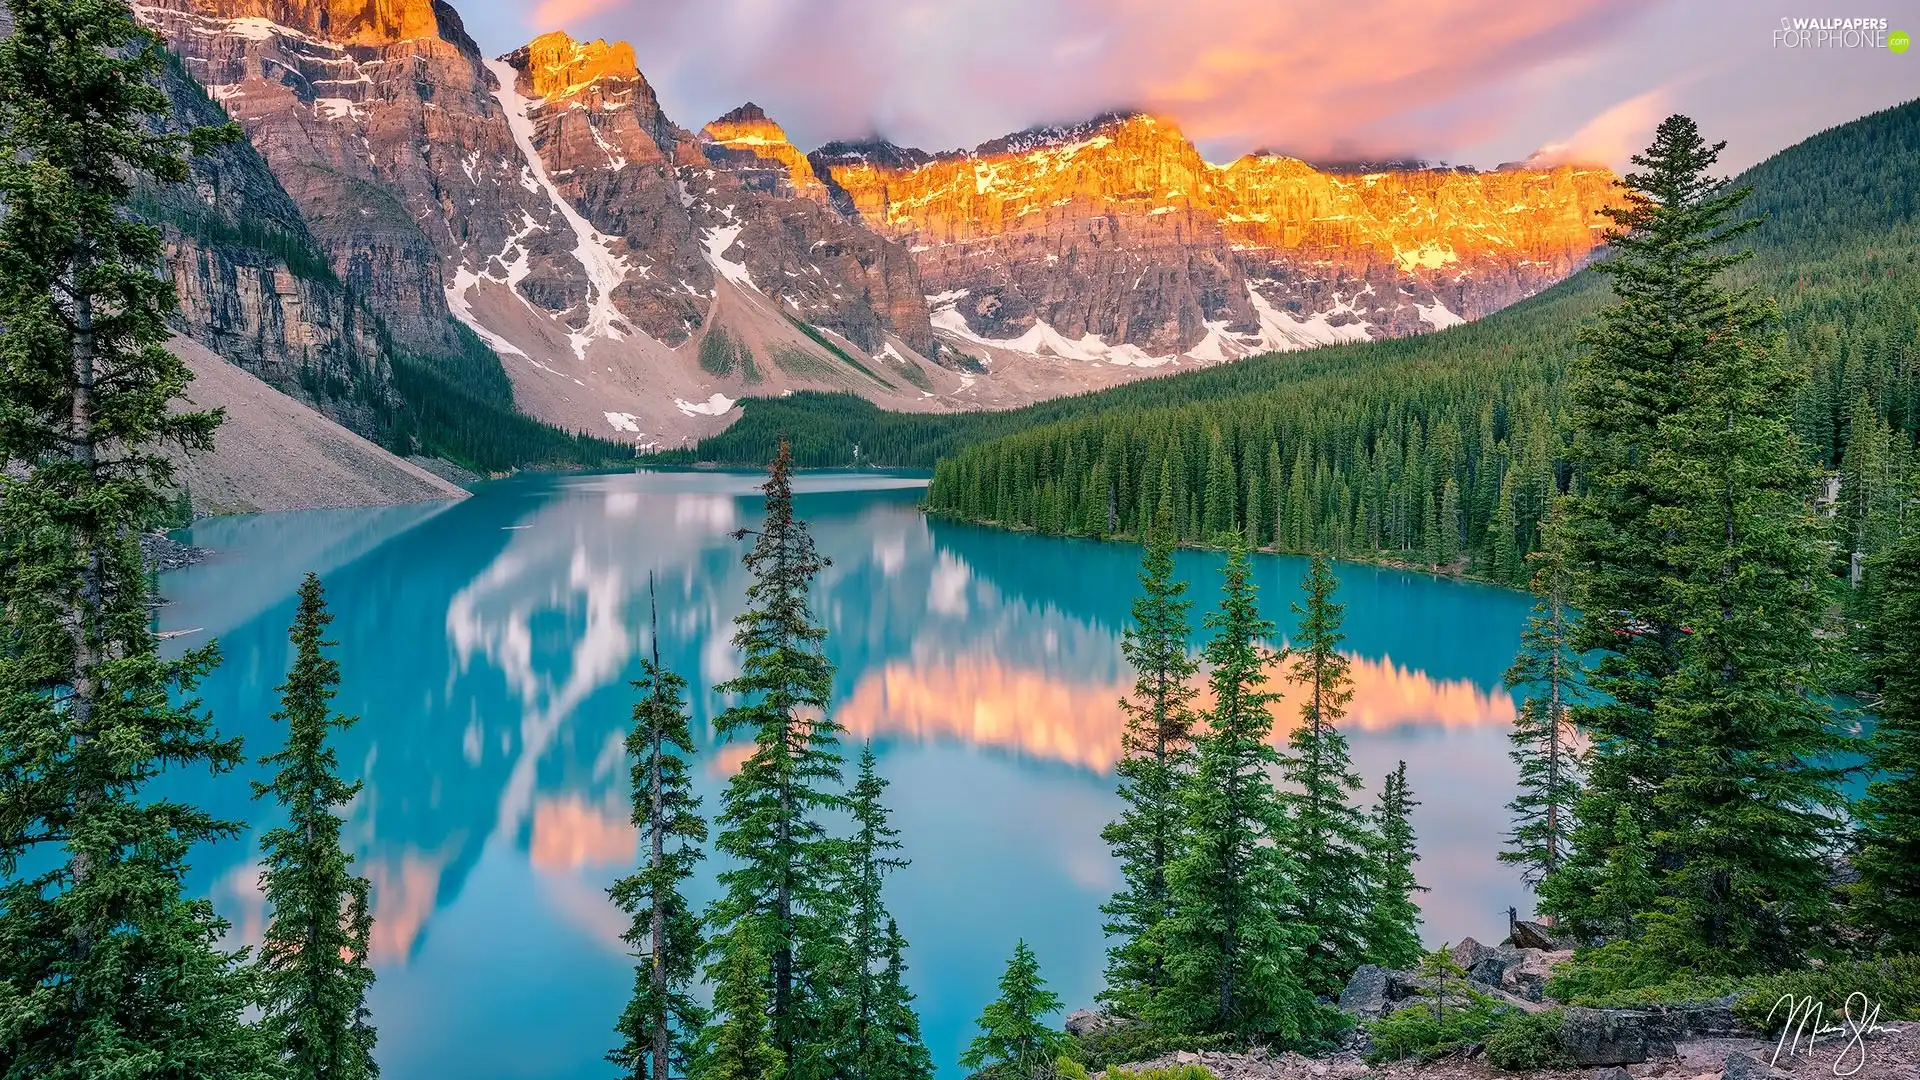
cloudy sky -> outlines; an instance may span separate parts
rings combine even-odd
[[[1784,17],[1846,15],[1888,18],[1891,28],[1920,33],[1920,0],[1861,0],[1858,12],[1797,0],[508,0],[454,0],[485,49],[502,54],[546,29],[629,40],[673,119],[692,128],[748,99],[761,104],[804,149],[830,139],[875,134],[931,150],[971,145],[1036,124],[1077,120],[1110,108],[1141,107],[1175,119],[1215,162],[1262,147],[1321,161],[1410,156],[1485,167],[1528,158],[1592,161],[1622,167],[1661,117],[1677,110],[1696,117],[1709,137],[1729,140],[1723,163],[1737,170],[1825,127],[1920,95],[1920,49],[1780,48],[1772,40]]]

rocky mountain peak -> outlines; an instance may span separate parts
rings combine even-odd
[[[527,74],[534,96],[547,99],[571,96],[602,80],[642,81],[632,46],[624,41],[610,42],[597,39],[590,42],[577,41],[564,31],[555,31],[536,38],[512,56],[509,61]]]
[[[255,23],[264,32],[277,25],[342,45],[381,46],[422,38],[442,37],[442,15],[451,15],[451,9],[432,0],[193,0],[194,6],[204,13],[244,23]],[[466,36],[456,17],[452,20],[454,33],[462,40]],[[463,41],[447,38],[457,45]]]
[[[806,157],[790,140],[782,128],[770,118],[760,106],[749,102],[706,124],[701,133],[702,139],[722,152],[717,156],[722,163],[741,164],[739,157],[748,155],[776,163],[785,168],[786,176],[796,193],[817,198],[825,197],[826,189]]]

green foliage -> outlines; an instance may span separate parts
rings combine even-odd
[[[1366,922],[1373,901],[1366,886],[1375,874],[1373,856],[1377,843],[1352,795],[1363,786],[1351,764],[1347,741],[1336,725],[1353,695],[1348,659],[1340,650],[1344,606],[1334,601],[1337,586],[1328,557],[1316,553],[1302,587],[1307,602],[1292,605],[1299,623],[1288,680],[1306,687],[1299,724],[1291,732],[1288,752],[1280,757],[1280,775],[1291,787],[1279,796],[1290,820],[1279,841],[1293,866],[1295,898],[1288,915],[1306,937],[1302,976],[1309,993],[1335,997],[1367,955]]]
[[[1755,979],[1739,996],[1734,1005],[1735,1016],[1763,1031],[1777,1031],[1785,1026],[1787,1007],[1779,1004],[1784,996],[1819,1002],[1829,1023],[1847,1012],[1850,996],[1865,994],[1865,1005],[1855,998],[1850,1011],[1855,1020],[1864,1022],[1874,1005],[1880,1008],[1879,1020],[1920,1020],[1920,956],[1896,955],[1803,969]]]
[[[1281,762],[1268,737],[1272,724],[1266,669],[1275,660],[1261,642],[1273,635],[1273,625],[1259,617],[1246,546],[1232,537],[1220,607],[1204,621],[1213,634],[1204,651],[1214,702],[1205,733],[1196,737],[1196,765],[1183,793],[1189,842],[1167,872],[1173,910],[1163,922],[1163,962],[1168,982],[1149,1021],[1173,1031],[1286,1041],[1311,1037],[1317,1010],[1301,976],[1307,932],[1288,918],[1300,900],[1293,884],[1296,871],[1287,854],[1287,814],[1269,775]]]
[[[1199,666],[1189,651],[1191,601],[1185,599],[1187,583],[1173,578],[1173,531],[1166,521],[1149,535],[1140,574],[1141,593],[1132,604],[1133,624],[1124,631],[1120,649],[1137,674],[1133,694],[1120,702],[1128,720],[1122,738],[1123,756],[1117,767],[1126,808],[1101,834],[1121,866],[1122,887],[1103,907],[1106,934],[1112,938],[1102,999],[1129,1017],[1152,1014],[1155,998],[1167,985],[1160,930],[1170,908],[1168,868],[1186,844],[1183,792],[1192,772],[1193,677]]]
[[[340,679],[338,664],[323,651],[336,643],[322,639],[330,621],[320,580],[310,572],[299,589],[299,609],[290,634],[296,658],[280,691],[282,706],[272,717],[287,724],[285,748],[260,760],[276,770],[271,783],[254,783],[254,798],[272,797],[287,814],[286,823],[262,835],[260,886],[269,914],[258,962],[264,1028],[279,1049],[287,1076],[296,1080],[368,1080],[379,1073],[372,1055],[375,1038],[365,1000],[374,978],[368,959],[371,924],[369,880],[353,873],[353,857],[341,847],[342,812],[361,790],[361,783],[341,781],[336,751],[327,743],[330,732],[348,728],[358,719],[329,714]]]
[[[1416,880],[1412,864],[1419,860],[1410,810],[1418,804],[1408,787],[1404,760],[1383,781],[1381,796],[1373,811],[1368,895],[1370,903],[1362,924],[1366,961],[1392,969],[1406,969],[1418,961],[1423,951],[1419,940],[1420,910],[1414,894],[1425,890]]]
[[[1526,1071],[1569,1067],[1574,1064],[1559,1040],[1565,1014],[1557,1008],[1536,1013],[1510,1012],[1499,1015],[1485,1040],[1485,1060],[1494,1067],[1514,1071]]]
[[[849,1014],[841,1032],[849,1039],[855,1080],[929,1080],[933,1072],[932,1060],[922,1041],[912,995],[904,983],[904,940],[885,906],[882,891],[883,875],[907,866],[909,861],[897,854],[901,846],[882,800],[888,783],[878,774],[876,758],[869,743],[862,749],[856,781],[846,801],[854,824],[846,855],[850,877],[846,887],[850,911],[845,944],[851,985],[840,987]]]
[[[1203,1066],[1190,1063],[1184,1065],[1136,1070],[1113,1068],[1106,1071],[1106,1080],[1214,1080],[1214,1074]]]
[[[697,974],[701,948],[700,923],[680,890],[703,853],[708,831],[691,788],[688,761],[695,752],[685,698],[685,679],[660,664],[657,606],[654,610],[652,658],[643,660],[643,677],[632,684],[641,693],[624,746],[630,764],[631,818],[646,856],[640,870],[615,882],[607,891],[614,904],[631,917],[623,938],[637,960],[633,992],[615,1027],[622,1042],[606,1056],[633,1080],[664,1080],[677,1070],[684,1075],[694,1055],[705,1014],[689,992]]]
[[[705,1028],[689,1076],[696,1080],[781,1080],[788,1075],[786,1058],[770,1039],[766,989],[763,985],[767,960],[756,923],[743,922],[729,935],[718,963],[709,973],[714,982],[713,1003],[714,1023]]]
[[[761,974],[773,991],[768,1010],[772,1043],[793,1076],[812,1077],[826,1066],[806,1055],[826,1053],[835,1042],[830,1017],[846,962],[839,935],[849,916],[844,889],[842,844],[826,830],[826,815],[842,808],[839,726],[829,714],[833,670],[822,649],[826,631],[814,624],[808,597],[814,578],[829,564],[792,508],[791,455],[784,450],[774,460],[765,484],[766,514],[759,531],[741,530],[736,538],[755,537],[743,561],[751,576],[745,612],[736,617],[733,645],[742,655],[742,674],[714,688],[737,702],[715,719],[716,731],[723,739],[745,730],[754,748],[722,793],[716,848],[733,862],[718,878],[722,891],[707,913],[719,959],[709,965],[709,978],[717,977],[748,927],[765,951],[770,969]]]
[[[1585,334],[1572,381],[1576,494],[1567,500],[1564,525],[1574,604],[1583,611],[1573,646],[1595,656],[1588,678],[1598,700],[1573,706],[1570,716],[1594,740],[1568,864],[1576,872],[1543,883],[1543,905],[1581,933],[1615,914],[1600,907],[1628,815],[1643,837],[1653,899],[1633,919],[1649,960],[1721,971],[1755,970],[1792,961],[1819,943],[1829,910],[1823,853],[1833,833],[1839,772],[1828,762],[1839,744],[1816,693],[1824,676],[1825,557],[1812,504],[1816,477],[1792,431],[1791,404],[1806,375],[1777,345],[1775,308],[1750,289],[1728,288],[1720,277],[1749,257],[1731,245],[1758,223],[1737,215],[1750,190],[1727,187],[1710,175],[1720,147],[1704,144],[1691,120],[1676,115],[1664,122],[1627,183],[1627,205],[1613,211],[1612,258],[1599,266],[1613,282],[1617,300]]]
[[[232,128],[154,134],[170,103],[155,81],[165,69],[162,49],[123,3],[11,0],[13,34],[0,41],[0,459],[0,720],[0,1008],[0,1072],[42,1080],[161,1075],[260,1078],[271,1074],[270,1049],[241,1016],[256,995],[251,972],[219,944],[227,925],[183,883],[195,847],[237,833],[237,825],[160,795],[149,785],[167,769],[230,772],[245,760],[239,741],[219,737],[194,692],[218,658],[212,646],[163,659],[151,628],[151,586],[136,543],[138,531],[164,511],[173,478],[166,447],[209,448],[219,415],[180,409],[189,373],[164,347],[176,297],[159,276],[160,233],[126,212],[136,177],[176,183],[189,175],[185,155],[232,138]]]
[[[1455,1007],[1439,1011],[1423,1007],[1404,1008],[1365,1026],[1372,1042],[1365,1058],[1370,1065],[1412,1058],[1424,1062],[1461,1052],[1486,1041],[1499,1025],[1502,1009],[1485,995],[1470,993]]]
[[[748,386],[760,384],[762,378],[750,348],[745,342],[735,338],[719,326],[713,326],[700,341],[697,360],[702,369],[719,376],[730,377],[738,374]]]
[[[1510,755],[1517,768],[1520,792],[1508,806],[1513,826],[1499,860],[1521,866],[1523,880],[1534,887],[1558,869],[1566,855],[1578,797],[1581,754],[1567,714],[1582,692],[1581,659],[1571,648],[1578,618],[1568,606],[1570,575],[1559,540],[1564,532],[1551,512],[1545,528],[1547,547],[1527,557],[1534,570],[1532,588],[1538,600],[1522,632],[1521,650],[1505,676],[1505,687],[1525,695],[1510,735]]]
[[[388,443],[404,453],[415,447],[485,475],[523,467],[626,464],[635,459],[632,447],[580,433],[568,433],[520,413],[514,406],[511,387],[498,357],[464,325],[451,324],[462,349],[460,355],[425,357],[395,351],[392,365],[395,388],[405,403],[387,436]]]
[[[1920,841],[1920,512],[1915,512],[1909,527],[1912,531],[1879,564],[1884,593],[1870,634],[1870,668],[1880,691],[1874,710],[1878,720],[1869,745],[1872,780],[1853,813],[1860,826],[1859,849],[1853,861],[1861,876],[1853,891],[1852,917],[1873,944],[1887,951],[1920,953]]]
[[[1061,1010],[1060,998],[1046,987],[1033,952],[1024,940],[1019,940],[999,982],[1000,996],[986,1007],[976,1022],[978,1033],[958,1062],[976,1076],[989,1076],[1006,1080],[1042,1080],[1051,1075],[1066,1045],[1066,1036],[1048,1027],[1041,1018]]]
[[[1120,1024],[1102,1028],[1086,1035],[1073,1037],[1069,1052],[1076,1060],[1083,1061],[1090,1070],[1097,1071],[1132,1062],[1146,1061],[1180,1051],[1208,1050],[1237,1052],[1247,1049],[1247,1041],[1231,1034],[1199,1035],[1177,1033],[1144,1024]]]
[[[881,386],[890,389],[897,389],[896,385],[876,373],[828,338],[815,326],[782,310],[781,315],[792,325],[829,354]]]

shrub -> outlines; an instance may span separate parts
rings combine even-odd
[[[1108,1070],[1106,1074],[1107,1080],[1215,1080],[1214,1074],[1203,1066],[1196,1064],[1187,1064],[1177,1066],[1133,1071],[1115,1068]]]
[[[1510,1012],[1497,1017],[1493,1031],[1486,1038],[1486,1060],[1497,1068],[1518,1071],[1561,1067],[1573,1064],[1559,1040],[1564,1015],[1559,1009],[1536,1013]]]
[[[1657,950],[1644,947],[1643,941],[1617,941],[1597,948],[1580,950],[1571,962],[1558,968],[1546,983],[1545,995],[1567,1004],[1596,1008],[1623,1007],[1650,1004],[1676,1004],[1709,1000],[1742,990],[1751,981],[1731,976],[1697,974],[1675,969],[1670,959]]]
[[[1220,1051],[1237,1051],[1247,1049],[1245,1044],[1229,1035],[1195,1035],[1174,1033],[1140,1024],[1112,1026],[1074,1039],[1069,1046],[1069,1054],[1094,1072],[1133,1062],[1145,1061],[1179,1051],[1215,1050]]]
[[[1737,1017],[1759,1029],[1776,1031],[1785,1026],[1785,1010],[1774,1011],[1777,1003],[1787,995],[1818,1000],[1829,1023],[1844,1013],[1849,995],[1863,993],[1871,1003],[1880,1006],[1880,1020],[1920,1020],[1920,956],[1897,956],[1834,964],[1759,978],[1750,982],[1733,1006]],[[1866,1020],[1855,1009],[1855,1020]]]
[[[1492,999],[1470,991],[1466,1003],[1435,1009],[1423,1005],[1403,1009],[1369,1025],[1367,1029],[1372,1041],[1366,1060],[1371,1064],[1414,1058],[1424,1062],[1458,1052],[1485,1041],[1496,1028],[1503,1011]]]

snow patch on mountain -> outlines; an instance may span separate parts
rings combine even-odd
[[[756,288],[745,263],[726,259],[725,254],[733,245],[744,228],[743,224],[735,223],[707,230],[702,237],[709,264],[722,276],[733,283],[749,288]]]
[[[1442,302],[1436,299],[1432,305],[1414,304],[1421,319],[1437,330],[1464,324],[1467,320],[1449,310]]]
[[[684,416],[720,416],[731,410],[736,404],[735,400],[716,392],[704,402],[693,403],[675,397],[675,406]]]
[[[582,266],[592,288],[585,328],[571,331],[569,338],[575,355],[584,360],[587,346],[594,340],[604,338],[620,340],[633,329],[613,302],[614,291],[625,281],[629,267],[611,249],[608,238],[596,231],[560,192],[549,175],[534,143],[534,125],[531,115],[532,102],[517,91],[518,72],[504,60],[493,59],[484,63],[497,79],[494,94],[505,112],[509,130],[526,163],[523,176],[544,193],[574,232],[578,241],[573,253]]]

